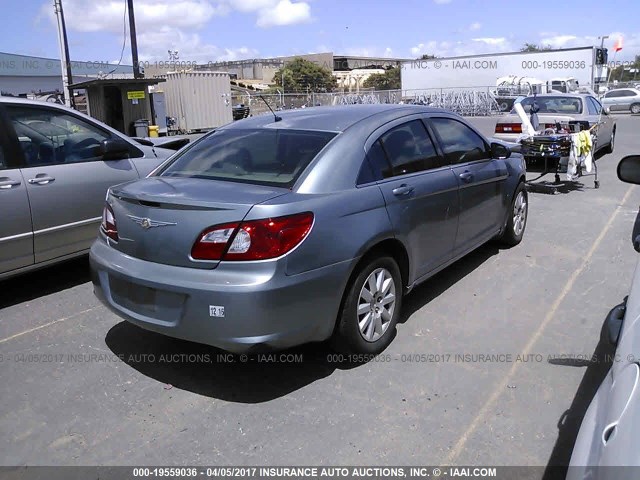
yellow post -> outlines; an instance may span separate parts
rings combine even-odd
[[[159,126],[151,125],[149,127],[149,136],[152,137],[159,137]]]

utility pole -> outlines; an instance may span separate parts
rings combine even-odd
[[[54,0],[54,7],[57,18],[58,26],[58,31],[60,51],[61,61],[61,69],[63,84],[63,92],[66,106],[69,107],[75,106],[73,100],[69,86],[73,82],[70,62],[67,35],[62,4],[62,0]]]
[[[597,37],[601,39],[601,44],[600,48],[604,48],[604,40],[609,38],[609,36],[600,36],[602,37]]]
[[[132,59],[133,65],[133,69],[134,79],[142,78],[140,71],[139,65],[136,32],[134,11],[133,4],[133,0],[127,0],[128,6],[129,23],[131,40]]]

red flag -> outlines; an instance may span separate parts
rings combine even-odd
[[[622,50],[622,37],[619,37],[615,45],[614,46],[614,51],[617,52],[621,50]]]

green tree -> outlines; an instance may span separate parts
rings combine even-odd
[[[313,62],[298,57],[287,63],[275,73],[274,78],[275,85],[287,93],[328,92],[336,88],[337,82],[331,71]]]
[[[640,55],[636,55],[633,62],[627,61],[613,61],[609,56],[610,63],[613,67],[610,72],[609,79],[612,83],[615,80],[622,82],[631,82],[640,80]]]
[[[548,45],[539,45],[531,43],[525,43],[523,47],[519,50],[522,52],[530,52],[543,51],[552,50],[553,48],[552,46]]]
[[[373,74],[366,79],[363,84],[363,87],[368,88],[372,88],[375,90],[397,90],[401,88],[401,75],[400,73],[401,69],[397,67],[393,67],[388,69],[387,69],[385,73],[381,73]]]

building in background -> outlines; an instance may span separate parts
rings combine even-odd
[[[231,80],[241,80],[265,84],[274,84],[274,74],[287,63],[297,58],[302,58],[317,64],[334,72],[340,81],[347,84],[351,83],[355,87],[355,80],[343,80],[350,75],[337,72],[347,72],[355,70],[376,70],[380,71],[392,67],[396,67],[412,59],[400,58],[368,57],[335,55],[331,52],[258,59],[249,59],[233,61],[214,61],[196,64],[192,62],[177,60],[173,62],[162,62],[145,64],[146,77],[161,76],[171,71],[189,70],[194,71],[209,71],[228,72]],[[356,77],[362,78],[363,72]]]
[[[59,59],[29,56],[0,52],[0,94],[35,98],[40,97],[45,100],[53,101],[57,98],[61,98],[63,90],[61,64]],[[92,62],[82,61],[71,61],[71,69],[74,83],[95,79],[133,78],[132,66],[124,65],[117,65],[99,61]]]

